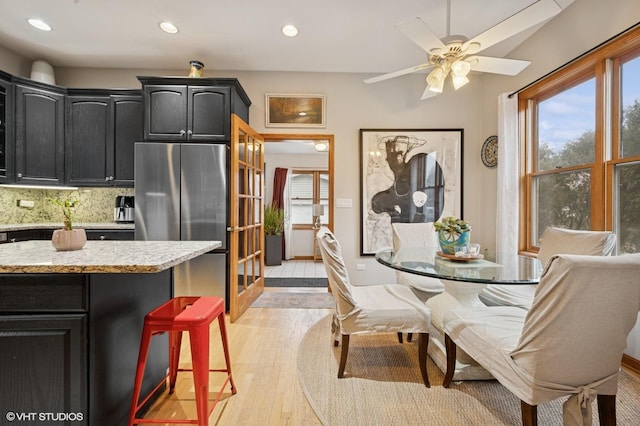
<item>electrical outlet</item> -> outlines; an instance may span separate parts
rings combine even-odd
[[[366,269],[366,265],[364,264],[356,264],[356,270],[361,271],[367,270]]]
[[[352,199],[343,199],[339,198],[337,199],[336,200],[336,208],[351,208],[352,206]]]
[[[34,208],[35,203],[31,200],[18,200],[17,205],[18,207],[29,208],[29,209]]]

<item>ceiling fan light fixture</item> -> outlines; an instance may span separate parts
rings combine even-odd
[[[462,76],[452,75],[452,82],[455,90],[457,90],[462,87],[468,83],[469,83],[469,79],[465,76]]]
[[[437,66],[429,73],[426,79],[427,84],[434,86],[439,85],[441,81],[443,83],[446,76],[444,69],[440,66]]]
[[[454,76],[462,77],[466,77],[466,75],[470,72],[471,68],[471,65],[467,62],[463,60],[457,60],[452,63],[451,68],[451,72],[452,72]]]

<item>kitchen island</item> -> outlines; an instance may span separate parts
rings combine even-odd
[[[57,419],[56,424],[116,425],[126,424],[144,315],[173,296],[173,267],[221,246],[218,241],[88,241],[82,250],[70,252],[56,252],[49,241],[27,241],[0,245],[0,397],[3,420],[10,413],[40,424],[48,424],[45,420]],[[143,393],[148,392],[164,377],[168,364],[167,337],[163,336],[153,339],[146,371]]]

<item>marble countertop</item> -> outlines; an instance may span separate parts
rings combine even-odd
[[[57,252],[48,240],[34,240],[7,244],[0,244],[0,273],[155,273],[169,268],[222,246],[220,241],[88,241],[82,250]]]
[[[11,224],[0,224],[0,232],[17,231],[21,230],[42,229],[57,229],[62,228],[62,224],[58,222],[53,222],[49,223],[33,223]],[[74,228],[87,229],[103,229],[108,230],[113,229],[134,230],[135,228],[133,223],[98,222],[97,222],[95,223],[74,223]]]

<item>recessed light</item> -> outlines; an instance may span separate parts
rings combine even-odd
[[[295,37],[298,33],[298,29],[293,25],[289,24],[282,27],[282,33],[286,36],[291,37]]]
[[[40,19],[34,18],[30,18],[26,20],[29,24],[38,29],[44,31],[51,31],[52,29],[50,25]]]
[[[175,34],[179,31],[177,27],[173,24],[171,22],[165,21],[166,22],[162,22],[159,24],[161,29],[167,33],[171,34]]]

